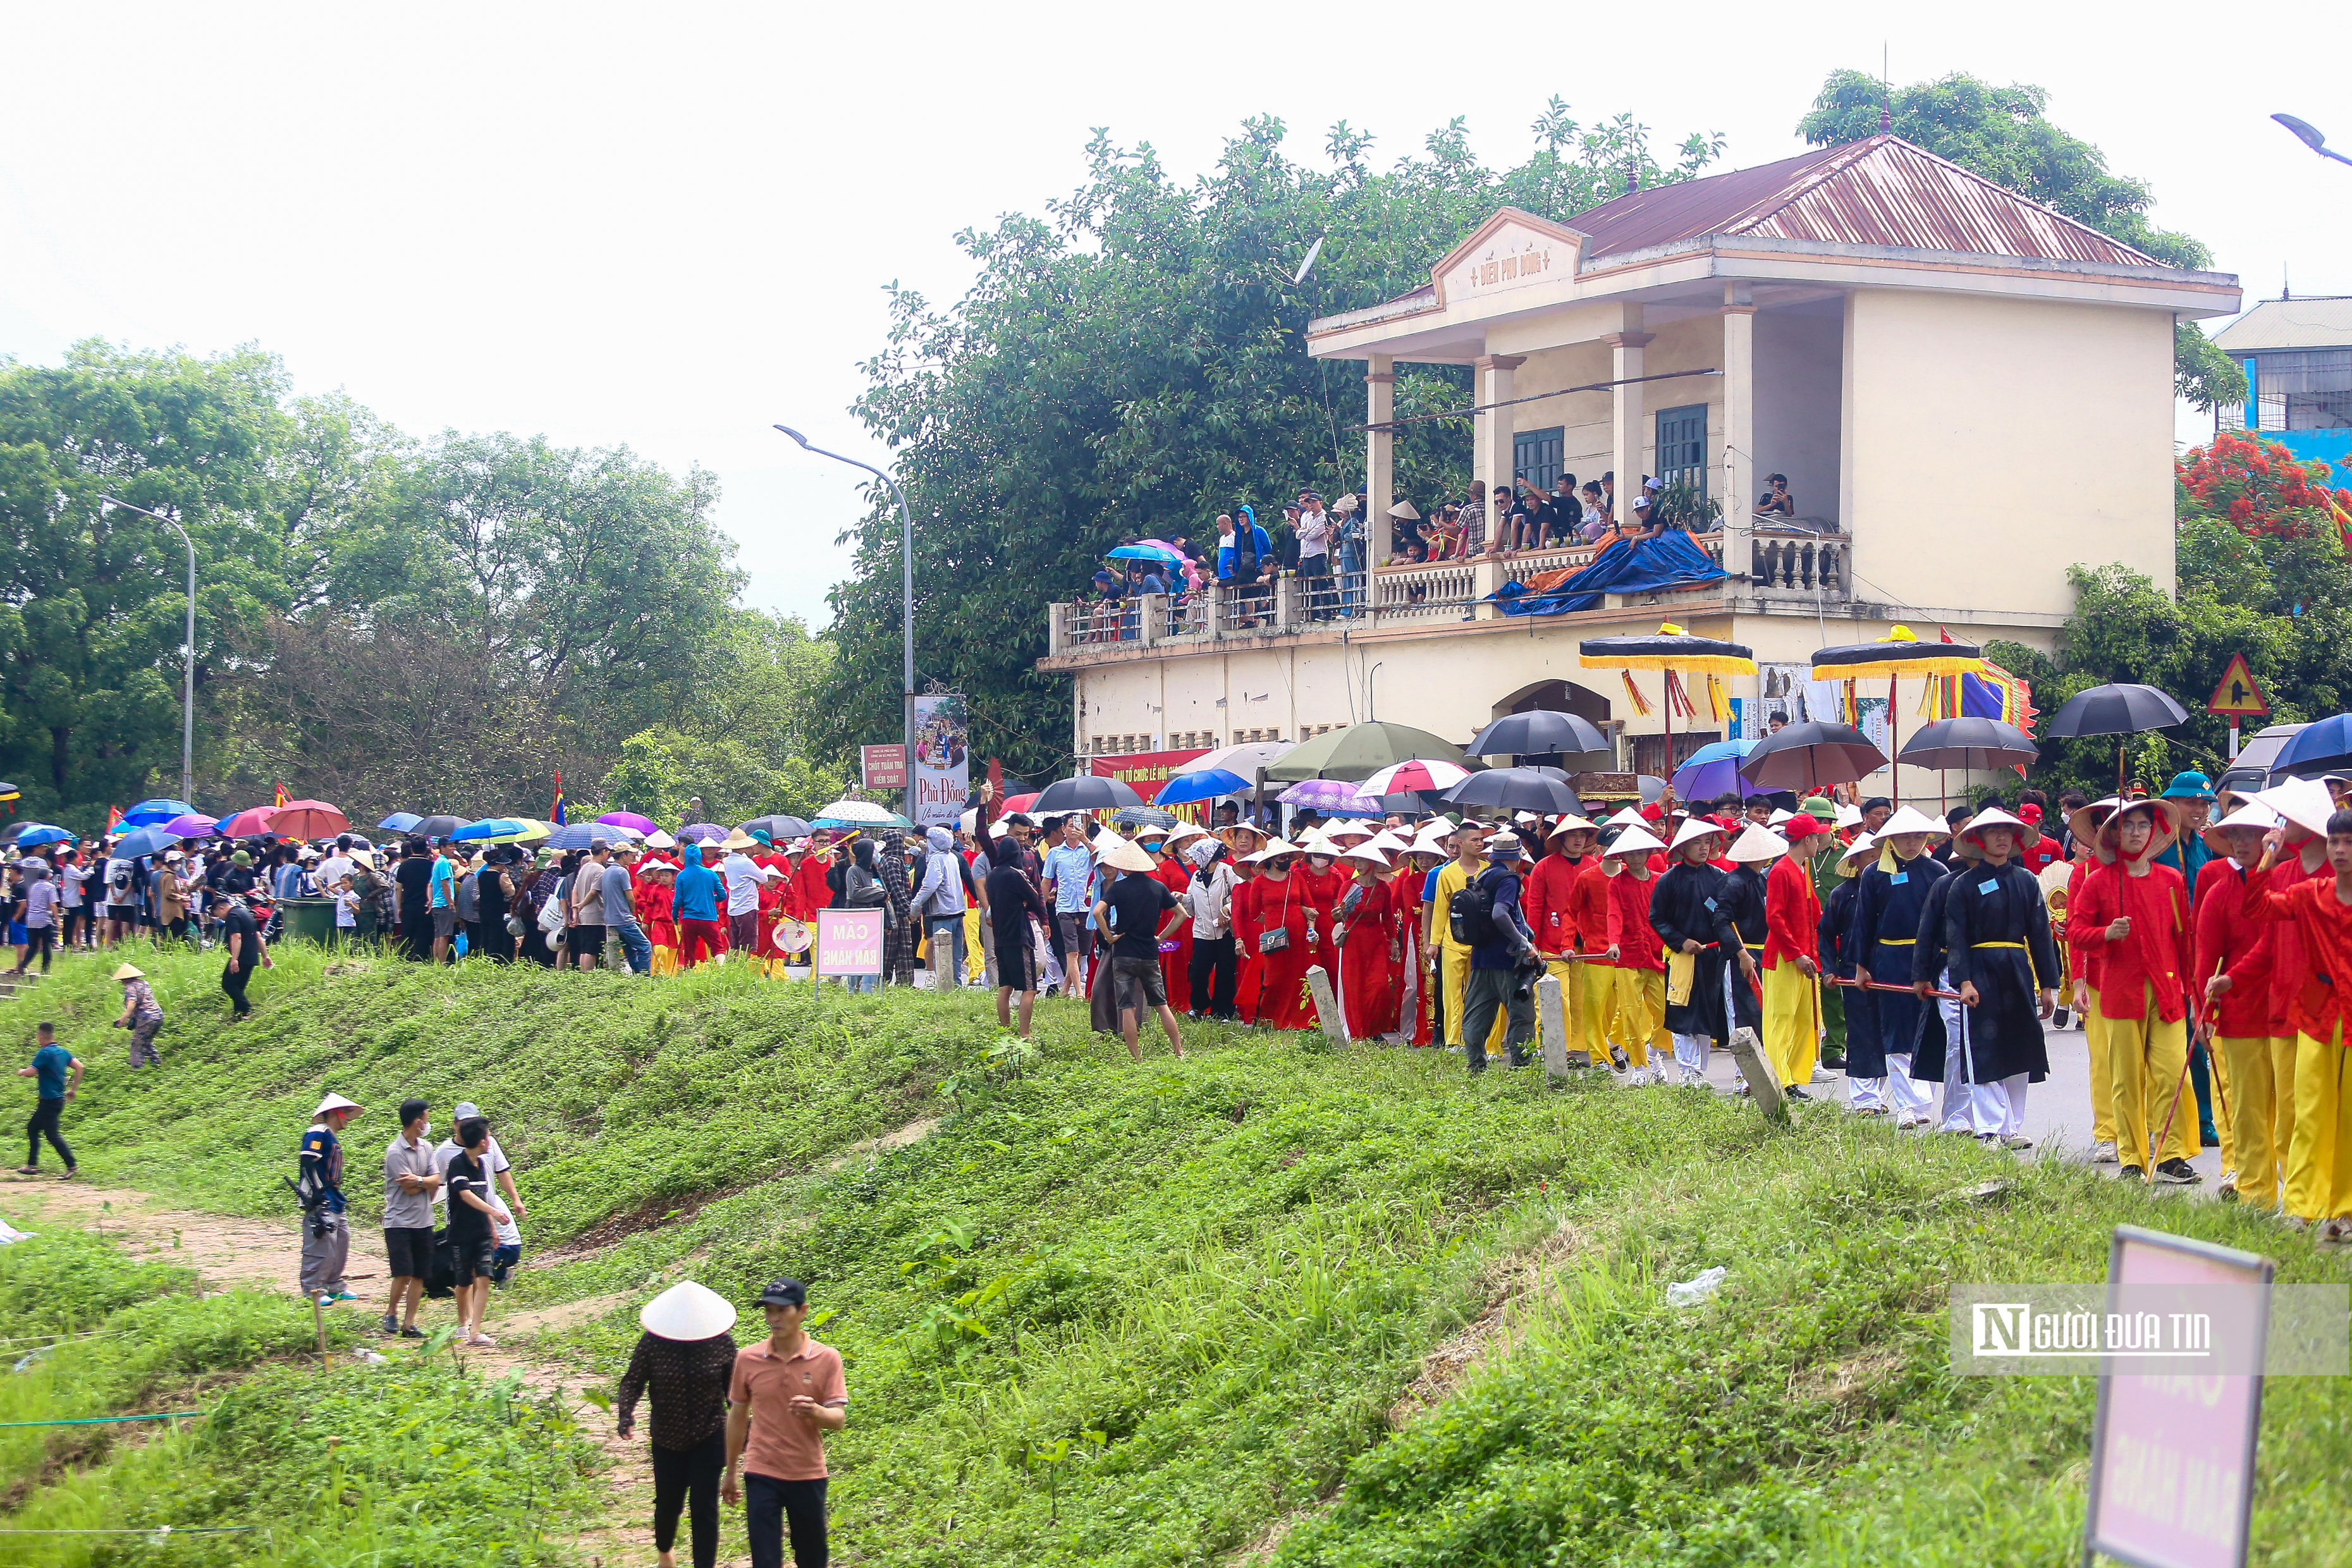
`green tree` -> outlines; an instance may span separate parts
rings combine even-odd
[[[974,751],[1036,777],[1065,771],[1069,752],[1067,681],[1034,669],[1046,645],[1045,602],[1083,585],[1103,552],[1129,537],[1213,538],[1213,518],[1246,500],[1268,524],[1302,486],[1338,494],[1360,482],[1361,387],[1353,374],[1306,356],[1303,331],[1310,319],[1381,301],[1425,282],[1433,248],[1507,202],[1559,220],[1621,192],[1629,175],[1649,184],[1690,178],[1718,153],[1721,138],[1689,138],[1662,161],[1628,116],[1584,128],[1555,100],[1535,128],[1536,153],[1508,172],[1480,166],[1459,119],[1431,135],[1420,154],[1376,170],[1369,136],[1342,123],[1329,132],[1319,164],[1285,153],[1286,126],[1270,117],[1248,121],[1198,181],[1171,178],[1150,146],[1119,147],[1099,130],[1087,146],[1086,181],[1042,218],[1016,215],[958,237],[979,275],[962,299],[946,310],[893,285],[887,343],[865,367],[870,384],[856,412],[891,447],[915,516],[918,671],[973,696]],[[822,733],[834,752],[899,730],[899,529],[885,496],[877,496],[854,542],[853,575],[832,594],[840,658]],[[1465,433],[1436,420],[1401,430],[1395,457],[1398,494],[1424,502],[1467,481]],[[1460,406],[1469,388],[1463,374],[1426,368],[1399,381],[1400,413]],[[1299,262],[1319,237],[1324,248],[1306,280],[1293,281]]]
[[[1797,131],[1810,144],[1826,147],[1878,134],[1882,108],[1890,114],[1892,132],[2017,194],[2084,224],[2171,267],[2201,270],[2211,264],[2209,248],[2189,236],[2156,226],[2147,215],[2156,197],[2147,182],[2112,174],[2100,149],[2063,131],[2044,117],[2048,95],[2042,87],[2021,84],[1999,87],[1961,72],[1888,92],[1878,79],[1851,69],[1832,70]],[[2204,411],[2243,401],[2247,391],[2242,373],[2193,322],[2176,329],[2176,384],[2179,394]]]

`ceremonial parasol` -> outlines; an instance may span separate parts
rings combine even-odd
[[[2040,752],[2031,736],[2019,727],[1989,717],[1967,716],[1933,722],[1922,728],[1899,752],[1898,760],[1940,769],[1982,770],[2032,763]]]
[[[1517,756],[1552,753],[1580,755],[1613,751],[1609,739],[1590,721],[1575,714],[1555,710],[1538,710],[1505,716],[1486,726],[1465,750],[1471,756],[1507,754]]]
[[[2053,739],[2128,734],[2171,727],[2187,720],[2187,711],[2166,693],[2154,687],[2133,683],[2112,683],[2089,688],[2068,699],[2050,719],[2044,734]],[[2124,786],[2125,742],[2117,741],[2118,793]]]
[[[1461,748],[1431,732],[1406,725],[1382,721],[1366,721],[1339,728],[1307,740],[1286,752],[1265,770],[1267,778],[1293,782],[1318,777],[1363,782],[1383,768],[1406,761],[1433,758],[1465,764],[1469,759]]]
[[[1888,711],[1890,744],[1899,744],[1897,683],[1903,676],[1922,679],[1990,673],[1977,646],[1948,640],[1923,644],[1906,625],[1893,625],[1886,638],[1866,643],[1829,647],[1816,651],[1811,678],[1817,681],[1851,681],[1884,676],[1889,679]],[[1899,803],[1899,761],[1892,774],[1890,795]]]
[[[1739,775],[1766,788],[1815,791],[1835,784],[1857,781],[1887,763],[1885,756],[1858,727],[1808,721],[1786,726],[1777,733],[1759,741],[1738,764]]]
[[[1662,702],[1668,773],[1674,771],[1671,729],[1675,674],[1681,672],[1709,674],[1757,674],[1759,669],[1749,647],[1725,640],[1698,637],[1672,623],[1664,623],[1656,634],[1584,639],[1579,646],[1580,664],[1587,668],[1657,669],[1664,672],[1664,695]]]

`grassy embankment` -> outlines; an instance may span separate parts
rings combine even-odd
[[[2341,1265],[2234,1209],[2151,1201],[2080,1167],[2013,1162],[1960,1141],[1902,1138],[1818,1106],[1778,1133],[1745,1107],[1690,1090],[1549,1089],[1534,1073],[1466,1080],[1441,1057],[1204,1030],[1192,1061],[1131,1065],[1071,1007],[1049,1007],[1035,1048],[1007,1047],[976,1000],[898,993],[856,1003],[711,972],[658,984],[469,967],[453,976],[293,952],[256,988],[261,1016],[229,1028],[204,960],[151,964],[168,1009],[163,1073],[124,1072],[102,968],[79,960],[40,990],[37,1005],[99,1068],[69,1127],[91,1174],[215,1209],[268,1213],[279,1204],[269,1179],[322,1087],[377,1108],[351,1142],[379,1148],[399,1098],[477,1099],[493,1111],[530,1205],[518,1305],[654,1289],[688,1273],[740,1300],[775,1272],[808,1279],[851,1369],[853,1424],[835,1443],[836,1539],[867,1561],[930,1563],[1213,1562],[1283,1521],[1282,1560],[1333,1564],[2059,1561],[2078,1526],[2090,1382],[1947,1376],[1944,1287],[1955,1279],[2098,1279],[2110,1223],[2153,1223],[2279,1256],[2284,1280],[2341,1279]],[[2255,1539],[2272,1563],[2326,1563],[2352,1549],[2352,1398],[2337,1381],[2284,1380],[2267,1397]],[[1516,1278],[1535,1286],[1452,1396],[1392,1433],[1388,1415],[1430,1352]],[[609,1380],[635,1334],[625,1309],[572,1332],[554,1348]],[[1718,1262],[1732,1269],[1721,1299],[1695,1311],[1668,1309],[1662,1288]],[[32,1002],[0,1005],[0,1026],[29,1039]],[[1991,1175],[2016,1179],[1990,1201],[1966,1195]]]

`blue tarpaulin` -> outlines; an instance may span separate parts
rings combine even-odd
[[[1724,579],[1727,574],[1688,534],[1676,529],[1653,539],[1613,543],[1579,572],[1536,593],[1516,581],[1507,583],[1492,596],[1506,616],[1548,616],[1600,608],[1605,594],[1640,594]]]

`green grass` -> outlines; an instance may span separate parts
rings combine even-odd
[[[289,949],[255,987],[258,1017],[227,1026],[208,960],[172,955],[148,965],[168,1012],[163,1073],[127,1072],[103,965],[79,958],[0,1019],[28,1041],[36,1006],[95,1068],[68,1129],[91,1174],[224,1211],[284,1212],[278,1171],[322,1088],[372,1107],[348,1137],[355,1171],[373,1170],[400,1098],[477,1099],[491,1112],[530,1206],[516,1304],[651,1291],[689,1275],[740,1300],[778,1272],[805,1279],[850,1371],[852,1422],[832,1443],[836,1542],[867,1561],[914,1563],[1209,1563],[1286,1520],[1285,1562],[1330,1563],[2059,1562],[2078,1529],[2091,1389],[2087,1379],[1955,1379],[1945,1372],[1945,1288],[1954,1280],[2099,1279],[2109,1225],[2130,1219],[2272,1253],[2286,1280],[2341,1280],[2342,1265],[2235,1209],[2151,1201],[2082,1167],[2017,1163],[1963,1141],[1902,1138],[1822,1106],[1775,1131],[1745,1106],[1697,1092],[1549,1087],[1532,1072],[1469,1079],[1442,1053],[1321,1049],[1307,1037],[1197,1030],[1191,1060],[1131,1063],[1066,1004],[1045,1006],[1034,1047],[1008,1047],[977,996],[851,999],[708,970],[667,983],[462,965],[455,973]],[[2339,1562],[2351,1542],[2352,1402],[2341,1380],[2280,1380],[2266,1397],[2257,1560]],[[1393,1434],[1384,1417],[1430,1349],[1478,1312],[1514,1257],[1565,1244],[1515,1331],[1449,1399]],[[587,1376],[609,1381],[635,1334],[625,1309],[572,1331],[551,1347]],[[1720,1262],[1732,1271],[1720,1300],[1693,1311],[1667,1309],[1663,1286]],[[1996,1174],[2019,1184],[1990,1205],[1956,1195]],[[374,1183],[353,1177],[359,1224],[373,1220]],[[872,1140],[935,1118],[928,1135],[888,1147]]]

